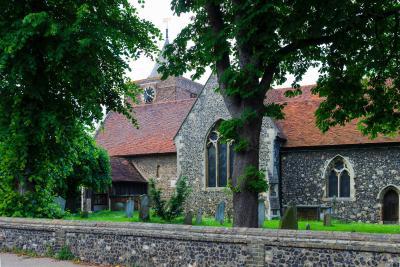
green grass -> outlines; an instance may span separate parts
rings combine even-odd
[[[135,211],[132,218],[127,218],[124,211],[100,211],[96,212],[90,213],[88,218],[83,218],[78,214],[70,214],[64,217],[64,219],[69,220],[97,221],[120,222],[140,222],[139,215],[138,211]],[[180,216],[170,221],[166,221],[159,217],[154,215],[153,211],[151,215],[151,221],[148,223],[158,223],[165,224],[163,223],[179,224],[183,224],[184,220],[184,216]],[[203,221],[202,226],[217,226],[222,227],[220,226],[229,227],[233,225],[231,223],[225,222],[222,226],[220,223],[216,222],[214,218],[203,217]],[[193,218],[193,224],[195,224],[195,218]]]
[[[354,223],[356,222],[345,223],[337,221],[333,221],[332,226],[328,227],[323,225],[323,221],[299,221],[299,230],[305,230],[307,223],[310,224],[311,230],[320,231],[331,231],[354,232],[377,233],[400,234],[400,225],[379,224],[365,223]],[[264,221],[264,228],[275,229],[279,229],[279,220]]]
[[[400,225],[385,225],[379,224],[357,223],[345,223],[337,221],[334,221],[332,227],[324,227],[322,221],[299,221],[299,230],[305,230],[307,223],[309,223],[312,231],[331,231],[354,232],[379,233],[400,234]],[[125,218],[125,211],[99,211],[89,214],[89,218],[83,218],[78,214],[72,214],[68,215],[63,219],[70,220],[101,221],[118,222],[139,222],[139,215],[137,211],[135,211],[131,219]],[[203,221],[202,226],[222,227],[220,226],[231,227],[233,223],[226,222],[222,225],[215,221],[214,217],[203,217]],[[171,221],[166,221],[152,214],[151,219],[151,223],[162,223],[183,224],[184,218],[181,216]],[[264,222],[264,228],[271,229],[279,229],[279,220],[270,220]],[[193,225],[195,221],[193,218]]]

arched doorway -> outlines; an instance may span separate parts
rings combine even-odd
[[[390,189],[386,191],[383,197],[383,208],[382,210],[383,214],[382,214],[384,224],[385,223],[398,223],[399,221],[399,194],[392,188],[390,188]]]

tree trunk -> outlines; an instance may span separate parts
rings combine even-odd
[[[236,227],[245,227],[258,228],[258,193],[250,189],[247,185],[249,178],[245,179],[239,178],[237,177],[244,177],[246,167],[253,166],[258,170],[259,168],[259,148],[260,134],[262,122],[262,117],[261,117],[248,123],[241,129],[239,131],[240,136],[249,141],[249,145],[246,151],[235,153],[233,172],[233,184],[235,187],[239,187],[239,192],[233,192],[233,207],[234,211],[233,220],[233,225]]]

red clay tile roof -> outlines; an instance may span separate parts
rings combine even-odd
[[[147,180],[143,177],[132,163],[131,163],[126,159],[118,157],[111,157],[110,159],[112,172],[111,174],[113,183],[114,182],[130,182],[147,183]]]
[[[330,129],[327,133],[323,134],[316,126],[315,117],[314,113],[323,99],[311,94],[311,89],[316,85],[302,86],[302,95],[292,98],[285,98],[284,92],[291,89],[276,89],[268,91],[266,102],[284,103],[285,101],[288,105],[284,108],[285,120],[280,120],[275,122],[278,128],[281,132],[286,140],[284,147],[307,147],[314,146],[337,145],[360,144],[380,143],[391,142],[400,142],[400,137],[392,138],[382,136],[372,140],[367,137],[362,135],[357,129],[356,124],[356,120],[343,126],[337,126]]]
[[[135,115],[139,124],[139,129],[137,129],[122,115],[114,112],[110,112],[105,119],[103,129],[99,130],[95,137],[98,144],[107,150],[110,156],[122,156],[167,153],[173,153],[177,151],[173,139],[179,128],[196,99],[185,99],[187,100],[172,101],[138,105],[134,107]]]

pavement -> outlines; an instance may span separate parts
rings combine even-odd
[[[75,263],[68,261],[60,261],[55,259],[47,258],[33,258],[25,256],[19,256],[14,254],[6,253],[0,253],[0,267],[56,267],[93,267],[94,265],[75,264]]]

